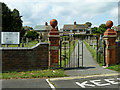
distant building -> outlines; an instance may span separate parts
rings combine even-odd
[[[49,25],[47,24],[49,23],[45,22],[45,25],[36,25],[34,29],[36,31],[39,33],[40,33],[40,38],[41,36],[43,41],[48,40],[48,34],[52,27]]]
[[[74,23],[75,24],[65,24],[63,27],[63,34],[90,34],[90,29],[88,29],[88,25],[86,24],[76,24],[76,20]]]
[[[64,35],[63,34],[63,29],[60,29],[59,32],[60,36]]]

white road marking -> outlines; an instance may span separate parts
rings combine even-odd
[[[120,78],[118,78],[116,79],[120,81]]]
[[[48,79],[46,79],[46,80],[52,89],[52,90],[56,90],[54,86],[50,83]]]
[[[84,81],[84,82],[80,83],[79,82],[75,82],[79,86],[83,88],[87,88],[85,86],[95,87],[95,86],[107,86],[107,85],[115,85],[115,84],[119,84],[119,82],[116,81],[115,80],[114,78],[110,78],[110,79],[104,79],[104,81],[106,81],[107,83],[102,83],[101,80],[89,80],[89,82],[88,81]],[[120,78],[117,78],[117,80],[119,79],[120,80]],[[90,81],[92,84],[89,83]],[[89,83],[89,84],[88,83]]]
[[[111,85],[110,83],[101,84],[101,80],[92,80],[89,82],[91,82],[96,85],[98,86],[102,86]]]
[[[95,85],[89,84],[86,83],[89,81],[84,81],[83,83],[75,82],[77,85],[82,87],[83,88],[87,88],[84,86],[88,86],[95,87]]]
[[[118,82],[113,81],[116,79],[113,78],[111,79],[103,79],[106,81],[112,84],[118,84]]]

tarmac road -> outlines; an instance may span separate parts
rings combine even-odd
[[[46,81],[46,79],[14,79],[12,80],[2,80],[2,86],[3,90],[14,90],[12,89],[16,90],[18,88],[21,90],[23,87],[23,90],[26,90],[28,88],[31,90],[35,89],[36,90],[36,89],[39,90],[43,89],[47,89],[51,90],[50,86],[49,85]],[[5,89],[6,88],[8,89]]]
[[[54,85],[56,89],[56,90],[61,89],[61,90],[66,89],[79,89],[81,90],[83,88],[83,90],[84,90],[84,88],[91,88],[93,90],[100,88],[103,90],[109,89],[109,90],[113,89],[111,90],[118,90],[120,87],[120,77],[119,79],[118,75],[107,74],[109,75],[107,76],[102,75],[100,76],[96,76],[94,75],[90,77],[77,77],[65,78],[67,79],[63,78],[58,78],[49,80],[54,84]]]

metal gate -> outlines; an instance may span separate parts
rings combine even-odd
[[[100,37],[96,36],[97,44],[97,50],[96,48],[97,52],[96,50],[97,53],[96,58],[98,63],[102,65],[102,66],[106,66],[106,61],[105,63],[106,59],[105,61],[106,57],[105,59],[106,55],[106,51],[105,48],[106,50],[106,45],[105,40],[102,39],[101,34]]]
[[[76,40],[73,36],[67,35],[63,35],[62,37],[61,35],[60,42],[60,48],[59,53],[60,51],[60,57],[59,64],[60,68],[68,69],[73,68],[78,68],[83,67],[83,40],[77,40],[79,39]]]

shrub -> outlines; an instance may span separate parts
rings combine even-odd
[[[31,38],[33,40],[37,38],[38,38],[39,34],[35,31],[28,31],[26,35],[27,38]]]

